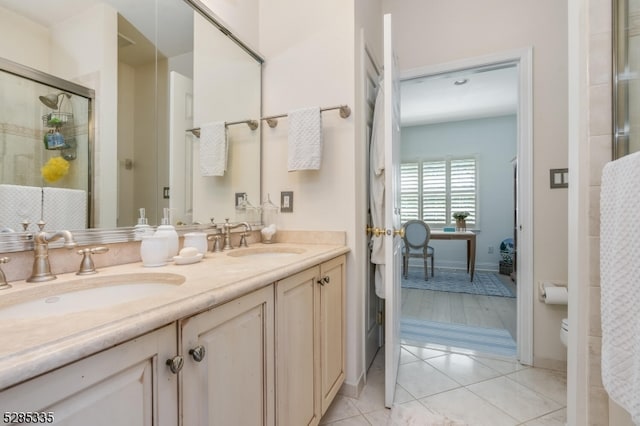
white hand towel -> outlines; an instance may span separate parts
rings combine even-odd
[[[322,154],[322,124],[320,107],[311,107],[292,111],[288,113],[289,126],[288,143],[288,171],[305,170],[320,170]]]
[[[600,201],[601,216],[600,235],[601,310],[602,332],[602,381],[606,390],[611,398],[630,413],[635,424],[640,424],[640,309],[640,229],[633,218],[640,207],[640,151],[607,164],[603,170]]]
[[[226,126],[224,122],[216,122],[202,125],[200,129],[200,169],[202,176],[223,176],[227,168],[227,164],[228,144]]]

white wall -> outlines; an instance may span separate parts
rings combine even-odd
[[[400,70],[406,70],[519,49],[533,46],[533,238],[534,242],[533,265],[534,283],[543,280],[567,281],[567,189],[549,189],[549,168],[567,168],[567,3],[554,0],[531,1],[491,0],[472,2],[461,0],[440,1],[436,0],[383,0],[384,12],[393,12],[396,22],[403,22],[397,35]],[[566,358],[566,351],[559,341],[558,332],[561,320],[567,313],[565,308],[550,307],[538,302],[534,293],[534,364],[541,366],[562,367]]]
[[[497,271],[500,259],[499,248],[501,240],[513,236],[513,168],[512,161],[516,155],[517,127],[516,117],[512,115],[499,117],[451,122],[420,126],[402,127],[402,137],[401,158],[403,162],[418,161],[429,159],[442,159],[449,157],[473,156],[477,159],[478,181],[478,215],[479,223],[473,228],[478,230],[477,243],[476,268]],[[436,250],[435,267],[451,267],[462,268],[466,267],[466,250],[463,242],[438,241],[432,240],[429,244]],[[493,254],[487,253],[490,246],[494,248]]]
[[[49,72],[50,65],[51,51],[49,44],[49,29],[7,9],[0,7],[0,28],[2,28],[2,37],[0,37],[0,56],[10,60],[45,72]],[[20,40],[19,44],[15,40]]]
[[[364,250],[362,246],[364,231],[362,198],[364,187],[356,188],[357,182],[362,184],[363,140],[356,138],[356,127],[359,123],[357,113],[346,119],[340,118],[337,111],[323,112],[323,127],[324,149],[320,171],[287,172],[287,142],[288,120],[283,118],[276,129],[265,128],[263,132],[262,193],[269,193],[279,201],[280,191],[294,191],[294,212],[280,215],[281,226],[287,229],[347,231],[347,244],[352,250],[347,259],[347,340],[346,385],[357,385],[362,379],[364,371],[363,348],[364,288]],[[354,80],[355,60],[355,47],[354,10],[352,1],[334,0],[319,2],[304,2],[273,0],[260,1],[260,51],[266,58],[263,70],[263,115],[284,113],[296,108],[317,105],[323,107],[344,104],[354,107],[356,84]]]

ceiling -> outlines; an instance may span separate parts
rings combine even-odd
[[[120,19],[119,24],[120,36],[140,44],[148,44],[152,42],[157,46],[160,54],[167,57],[179,55],[193,50],[193,9],[181,0],[144,0],[17,0],[0,0],[0,7],[4,7],[48,28],[66,20],[72,15],[89,9],[100,3],[106,3],[116,9],[124,20]],[[156,32],[156,20],[157,26],[163,30]],[[136,51],[132,58],[140,52]],[[149,12],[155,10],[156,14]]]
[[[459,71],[409,79],[401,82],[401,126],[411,126],[515,114],[517,110],[518,88],[517,68],[512,64]],[[31,0],[0,0],[0,5],[23,15],[47,27],[68,17],[69,11],[77,12],[95,5],[101,0],[61,0],[53,1]],[[152,39],[153,29],[139,23],[146,20],[142,18],[148,11],[140,0],[107,0],[121,11],[128,10],[122,14],[144,34],[150,34],[147,38]],[[179,36],[163,37],[159,50],[168,56],[191,50],[184,47],[190,45],[190,41],[184,41],[182,36],[189,31],[181,31]],[[161,28],[185,28],[168,23],[182,15],[176,9],[176,0],[161,0],[158,10],[162,12],[159,18]],[[136,39],[133,31],[129,32],[121,20],[120,29],[126,39]],[[467,79],[466,84],[454,85],[454,81]],[[137,34],[142,46],[144,39],[143,34]],[[187,14],[185,22],[191,17]],[[132,56],[141,56],[139,52]]]
[[[410,79],[401,81],[401,123],[403,127],[499,116],[517,113],[518,87],[518,78],[516,65],[502,65],[454,72]],[[455,84],[456,81],[462,82],[467,81],[463,84]]]

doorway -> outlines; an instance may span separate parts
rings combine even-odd
[[[500,80],[506,80],[505,73],[512,72],[513,83],[493,98],[512,97],[510,110],[495,103],[481,105],[475,115],[468,109],[456,112],[455,102],[443,101],[443,86],[435,85],[427,95],[429,99],[440,100],[431,107],[431,121],[419,117],[414,99],[402,91],[403,145],[411,133],[417,141],[428,133],[420,132],[430,125],[431,137],[443,137],[445,128],[456,129],[467,127],[505,124],[512,127],[512,156],[508,159],[502,158],[502,166],[507,177],[504,198],[512,199],[501,209],[508,223],[496,232],[485,216],[491,215],[490,209],[494,203],[488,195],[477,194],[477,222],[468,228],[475,229],[478,241],[476,261],[476,270],[493,270],[512,290],[516,297],[511,302],[500,297],[463,296],[459,294],[429,291],[418,295],[415,290],[410,295],[403,290],[403,307],[402,318],[416,314],[415,309],[419,310],[432,320],[439,319],[444,323],[463,323],[470,321],[482,326],[505,324],[504,329],[516,340],[515,356],[521,363],[532,364],[532,302],[531,180],[531,50],[517,52],[413,70],[404,73],[401,85],[426,86],[431,82],[449,83],[456,88],[471,92],[471,85],[487,84],[487,77],[493,74]],[[464,264],[464,248],[439,240],[435,258],[436,272]],[[426,150],[408,159],[403,152],[403,162],[411,160],[421,168],[432,159],[447,161],[465,154],[454,150],[458,145],[444,147],[451,155]],[[518,246],[513,254],[512,271],[501,271],[500,245],[509,237]],[[478,188],[489,183],[481,171],[495,167],[484,158],[480,149],[469,149],[466,154],[477,161],[478,173]],[[429,207],[417,202],[414,212],[421,216]],[[406,220],[412,207],[408,204],[402,208]],[[468,97],[464,103],[467,107],[473,101]],[[445,226],[451,223],[436,223],[432,226]],[[452,213],[445,204],[447,216]],[[410,268],[415,270],[420,274],[421,268]],[[421,172],[420,179],[428,175]],[[445,164],[446,171],[452,165]],[[483,312],[491,315],[483,318]],[[501,315],[492,315],[499,310]],[[404,312],[405,308],[415,312]]]

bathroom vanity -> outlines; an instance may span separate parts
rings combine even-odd
[[[44,416],[48,413],[60,424],[195,425],[217,424],[260,425],[287,425],[318,424],[344,380],[345,354],[345,255],[349,249],[343,244],[254,244],[249,248],[209,254],[197,264],[145,268],[139,263],[105,268],[96,275],[103,282],[154,273],[158,278],[184,276],[184,281],[158,294],[112,306],[54,316],[29,316],[0,324],[0,411],[24,415],[29,412]],[[12,300],[25,290],[51,292],[47,286],[78,284],[86,287],[92,278],[81,279],[72,274],[59,275],[57,282],[36,285],[35,290],[22,282],[12,283],[14,287],[0,297],[0,316],[6,304],[1,298],[6,295]]]

